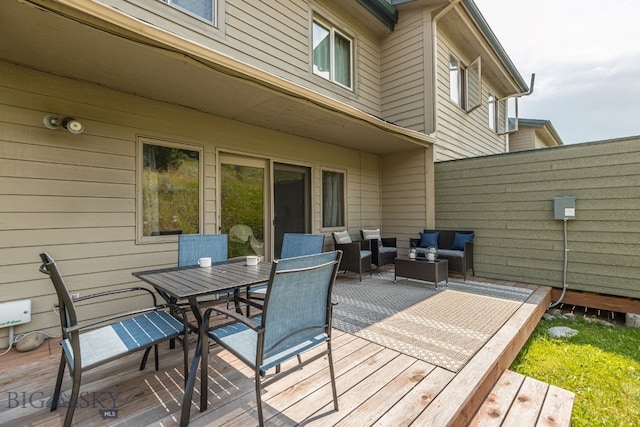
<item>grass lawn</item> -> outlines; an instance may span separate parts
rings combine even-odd
[[[611,326],[585,321],[584,317],[578,316],[574,319],[566,319],[542,320],[512,365],[511,370],[574,392],[576,396],[573,409],[572,426],[640,426],[640,328],[630,328],[622,326]],[[547,331],[551,326],[567,326],[579,332],[575,337],[559,339],[550,337]]]

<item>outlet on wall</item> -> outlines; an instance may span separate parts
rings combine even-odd
[[[79,298],[80,298],[80,292],[75,292],[77,293],[71,293],[71,296],[73,300],[75,300]]]

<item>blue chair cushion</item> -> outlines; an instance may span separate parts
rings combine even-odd
[[[432,232],[428,233],[424,232],[420,232],[420,236],[421,238],[420,243],[420,247],[424,248],[431,247],[438,248],[438,241],[440,233],[441,232]]]
[[[463,234],[461,233],[455,232],[454,237],[453,243],[451,249],[456,250],[464,250],[464,243],[467,242],[472,242],[474,238],[474,233]]]
[[[372,255],[372,251],[368,250],[361,250],[360,253],[360,258],[362,259]]]

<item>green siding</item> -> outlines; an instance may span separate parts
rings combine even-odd
[[[576,220],[568,221],[568,264],[567,277],[568,289],[613,295],[640,298],[640,137],[635,137],[514,153],[437,163],[435,169],[436,227],[451,229],[470,229],[476,232],[475,255],[475,270],[477,276],[562,287],[564,246],[563,221],[553,219],[553,200],[555,196],[574,196],[576,200]]]

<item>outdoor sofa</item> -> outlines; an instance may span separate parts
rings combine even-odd
[[[467,278],[467,271],[470,269],[475,276],[473,261],[473,245],[474,231],[452,230],[425,230],[420,233],[420,238],[410,238],[410,247],[415,248],[418,256],[425,256],[429,247],[435,247],[437,251],[437,257],[441,259],[448,259],[448,270],[463,274],[465,281]]]

